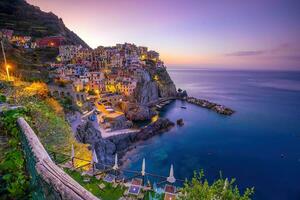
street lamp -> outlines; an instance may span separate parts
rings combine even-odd
[[[4,49],[3,41],[1,40],[2,53],[3,53],[4,62],[6,70],[7,76],[8,81],[10,81],[10,77],[9,72],[10,65],[8,63],[7,65],[6,57]]]

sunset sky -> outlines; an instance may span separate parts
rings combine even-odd
[[[94,48],[100,45],[107,46],[127,42],[148,47],[159,52],[166,65],[170,67],[199,67],[216,68],[267,69],[295,69],[300,70],[300,0],[253,0],[249,1],[237,0],[154,0],[149,1],[137,0],[27,0],[28,3],[38,6],[44,11],[51,11],[62,18],[67,27],[76,33],[92,47]]]

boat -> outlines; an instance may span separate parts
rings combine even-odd
[[[187,109],[187,107],[185,106],[181,106],[182,109]]]
[[[158,105],[155,106],[160,109],[162,108],[162,106]]]

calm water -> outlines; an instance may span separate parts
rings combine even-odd
[[[168,70],[177,87],[187,90],[189,95],[206,99],[226,105],[237,111],[234,115],[229,117],[221,116],[211,111],[178,101],[172,103],[162,111],[161,116],[167,117],[173,121],[183,117],[185,123],[184,127],[176,127],[164,134],[153,138],[141,145],[131,157],[130,169],[140,170],[141,160],[145,156],[147,171],[167,176],[170,164],[174,164],[175,176],[179,178],[191,177],[194,170],[204,169],[207,179],[212,180],[218,177],[220,169],[225,177],[235,177],[241,189],[252,186],[256,187],[254,199],[264,199],[293,200],[300,199],[300,73],[288,72],[220,71],[198,70]],[[187,106],[186,110],[179,107],[183,105]]]

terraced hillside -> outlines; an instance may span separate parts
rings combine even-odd
[[[50,12],[48,13],[41,11],[38,7],[30,5],[24,0],[0,0],[0,28],[11,29],[15,31],[15,34],[26,35],[31,36],[34,38],[39,38],[47,36],[62,36],[66,38],[66,43],[71,44],[79,44],[85,47],[89,47],[86,43],[73,32],[68,29],[64,24],[61,18],[59,18],[54,14]]]

